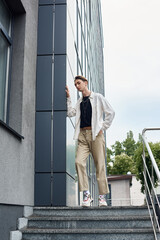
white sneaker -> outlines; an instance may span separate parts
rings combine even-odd
[[[105,195],[99,195],[99,200],[98,198],[99,203],[99,207],[106,206],[107,206],[107,204],[106,200]]]
[[[93,200],[89,192],[89,195],[88,193],[84,193],[83,202],[82,203],[82,207],[90,207],[92,202],[93,202]]]

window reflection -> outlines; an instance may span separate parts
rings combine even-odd
[[[11,15],[4,1],[2,0],[0,0],[0,119],[6,122],[7,116],[7,107],[8,101],[7,103],[8,97],[8,85],[9,67],[10,48],[11,42],[10,35]]]
[[[76,0],[75,10],[76,10],[76,25],[75,23],[76,28],[74,34],[73,34],[76,39],[73,40],[73,36],[68,37],[68,41],[71,41],[70,46],[68,45],[69,50],[69,54],[68,58],[70,63],[67,67],[71,70],[67,70],[67,84],[69,87],[71,93],[72,102],[72,106],[75,106],[78,98],[81,97],[81,93],[77,92],[74,86],[74,79],[75,75],[84,75],[88,79],[89,89],[93,91],[99,92],[103,94],[104,89],[103,66],[103,55],[102,42],[103,42],[101,30],[101,19],[99,22],[97,16],[100,18],[98,10],[99,8],[98,4],[100,4],[99,1],[81,0]],[[71,119],[67,118],[67,170],[73,177],[75,173],[75,161],[76,147],[76,143],[73,139],[74,131],[74,127],[73,127],[75,119],[73,118]],[[87,174],[88,172],[90,190],[93,197],[95,199],[98,191],[96,179],[94,162],[91,154],[87,160]],[[91,21],[95,17],[96,21]],[[75,63],[73,60],[75,56]],[[69,33],[71,34],[70,28]],[[73,46],[73,41],[75,45]],[[96,198],[95,203],[96,205]]]
[[[6,88],[6,81],[7,65],[7,61],[8,49],[8,45],[7,43],[3,37],[1,33],[0,34],[0,119],[4,121],[5,111],[5,104],[6,100],[5,96]]]
[[[69,119],[71,118],[67,118],[67,141],[66,145],[67,143],[66,149],[67,147],[67,163],[66,161],[67,167],[67,173],[69,173],[74,179],[75,177],[75,150],[76,152],[75,140],[73,140],[74,132],[73,122],[75,119],[76,118]]]
[[[10,25],[11,15],[9,11],[7,6],[3,0],[0,0],[0,22],[7,33],[9,36],[10,34]]]

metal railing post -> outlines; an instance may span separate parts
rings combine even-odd
[[[145,160],[145,163],[146,163],[146,158],[145,158],[145,145],[143,140],[143,158]],[[146,198],[148,198],[147,187],[146,187],[146,184],[144,180],[145,195],[146,194]],[[146,178],[146,168],[145,168],[145,164],[143,163],[144,174]],[[147,200],[148,200],[148,199]]]
[[[159,182],[160,182],[160,172],[150,147],[147,141],[145,136],[145,132],[148,131],[160,130],[160,128],[147,128],[142,131],[143,147],[143,151],[142,156],[143,160],[144,172],[143,170],[144,178],[144,185],[146,197],[146,201],[150,216],[152,224],[155,240],[157,240],[157,229],[160,233],[160,228],[156,211],[156,204],[157,206],[157,207],[160,211],[160,204],[157,195],[155,191],[155,180],[154,173],[156,174]],[[146,161],[145,152],[145,148],[147,149],[151,162],[151,173],[149,172]],[[151,208],[152,208],[153,214],[153,216],[151,212]],[[150,184],[148,184],[148,181],[150,181]],[[150,191],[150,187],[151,185],[151,189]]]
[[[153,189],[151,189],[151,193],[153,204],[156,210],[155,198]],[[155,186],[154,175],[154,169],[152,164],[152,178],[153,186]],[[156,226],[156,222],[154,214],[153,216],[153,221],[155,228]]]

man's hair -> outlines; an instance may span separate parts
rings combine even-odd
[[[77,76],[76,76],[74,80],[75,80],[79,79],[83,81],[87,81],[88,83],[88,80],[84,77],[80,75],[79,75]]]

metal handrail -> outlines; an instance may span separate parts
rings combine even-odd
[[[147,208],[148,206],[149,213],[151,220],[152,225],[155,238],[155,240],[157,240],[157,229],[160,233],[160,227],[157,216],[156,212],[155,203],[155,199],[156,199],[159,210],[160,210],[160,204],[155,191],[154,186],[154,170],[156,174],[159,182],[160,182],[160,172],[150,147],[148,143],[145,135],[146,131],[155,131],[160,130],[160,128],[144,128],[142,132],[143,148],[143,152],[142,157],[144,165],[144,172],[143,170],[144,180],[145,189]],[[152,170],[152,177],[150,174],[147,167],[145,155],[145,146],[147,150],[151,160]],[[150,205],[147,198],[149,196],[150,201],[152,206],[153,214],[153,216],[152,217]],[[148,174],[148,178],[151,184],[151,191],[150,191],[147,180],[147,176]]]

